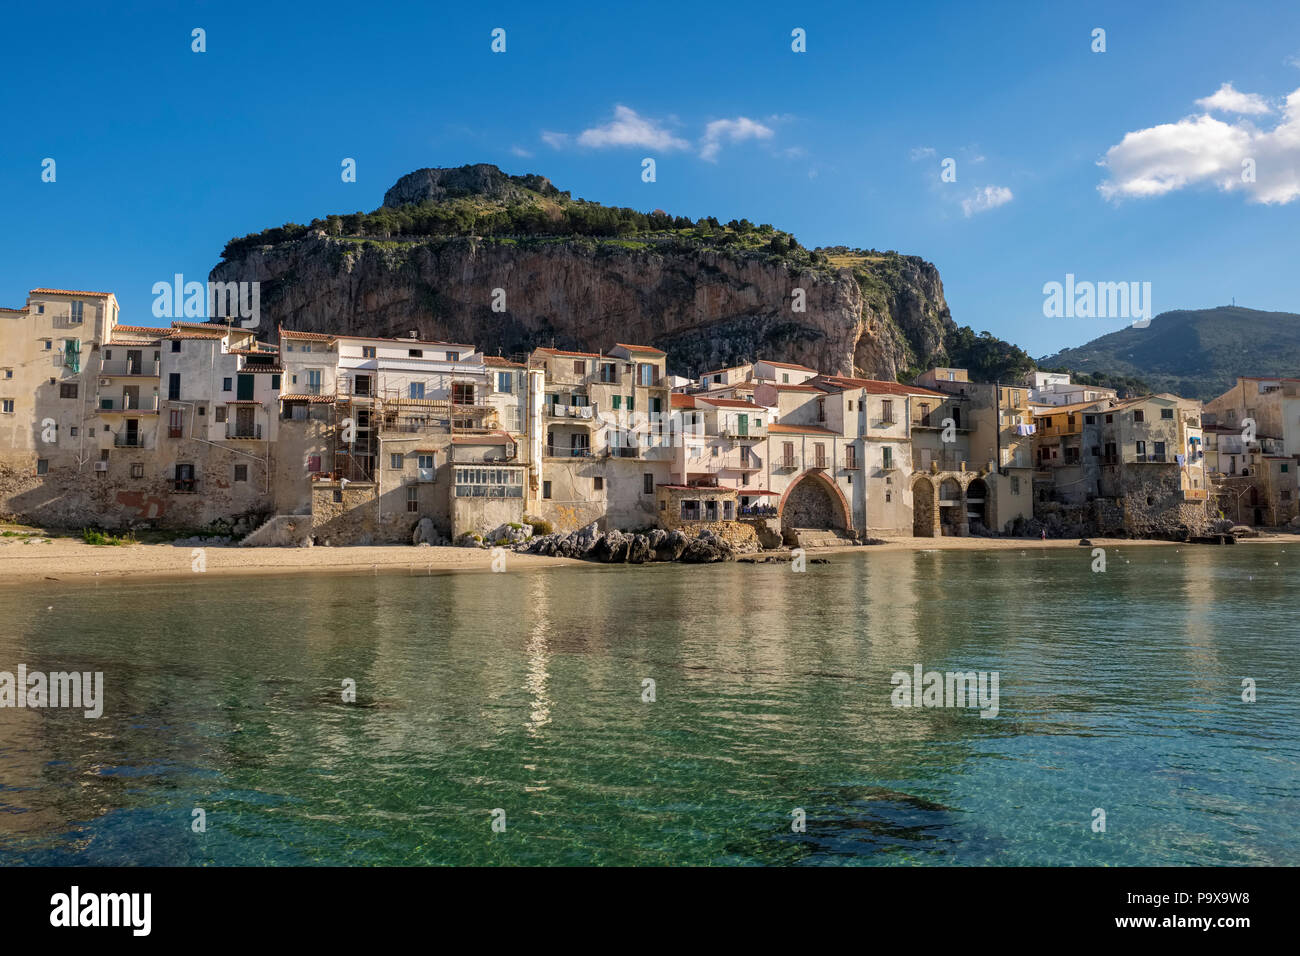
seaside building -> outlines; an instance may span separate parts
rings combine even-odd
[[[1207,437],[1211,435],[1215,452],[1207,457],[1220,509],[1230,519],[1249,524],[1279,526],[1300,515],[1300,379],[1281,377],[1239,377],[1232,388],[1204,406]]]
[[[1029,387],[1029,399],[1032,404],[1058,406],[1075,405],[1104,400],[1119,400],[1117,391],[1109,388],[1071,383],[1068,373],[1057,373],[1034,370],[1025,375],[1024,383]]]
[[[166,328],[121,325],[112,294],[37,289],[22,309],[0,310],[0,509],[35,521],[64,525],[260,528],[274,541],[281,522],[319,543],[377,543],[484,536],[529,517],[568,531],[594,522],[605,529],[708,528],[737,542],[827,544],[873,536],[1008,533],[1044,509],[1088,509],[1137,534],[1167,519],[1183,520],[1207,498],[1206,464],[1251,482],[1236,502],[1258,523],[1294,515],[1300,417],[1295,380],[1242,379],[1220,412],[1237,423],[1251,411],[1276,432],[1247,443],[1212,421],[1207,442],[1198,404],[1164,394],[1119,403],[1100,389],[1092,402],[1030,404],[1030,388],[1070,395],[1059,375],[1021,386],[971,381],[965,369],[934,368],[908,384],[821,373],[804,365],[760,359],[674,383],[663,350],[625,342],[594,352],[540,347],[522,356],[486,356],[472,343],[342,335],[280,328],[277,346],[258,342],[252,331],[229,325],[176,321]]]

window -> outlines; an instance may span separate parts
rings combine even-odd
[[[891,423],[894,421],[893,414],[893,401],[886,399],[881,402],[882,411],[881,420],[886,423]]]
[[[84,320],[84,303],[81,301],[73,301],[70,305],[70,322],[73,324],[82,324]]]
[[[513,392],[513,374],[510,372],[497,372],[497,391],[508,394]]]
[[[612,404],[613,410],[620,410],[622,401],[622,396],[618,395],[612,395]]]
[[[585,374],[585,361],[581,360],[575,360],[573,363],[573,373],[580,376]]]
[[[893,450],[891,446],[884,446],[882,449],[882,468],[888,470],[893,468]]]
[[[278,373],[271,376],[271,388],[274,392],[280,390],[281,384],[281,377]]]
[[[425,382],[411,382],[409,385],[409,393],[408,397],[412,399],[425,399]]]
[[[37,307],[37,314],[44,314],[45,308],[44,304],[39,304]]]
[[[235,482],[247,482],[247,472],[248,466],[244,464],[236,464],[233,469]]]
[[[815,467],[823,469],[827,467],[827,463],[825,451],[826,445],[821,442],[816,442],[814,446]]]
[[[169,417],[168,436],[171,438],[179,438],[183,436],[183,410],[174,408],[169,410]]]
[[[181,348],[182,344],[180,340],[173,340],[170,344],[172,353],[177,353],[181,352]]]
[[[818,422],[826,422],[825,400],[824,398],[817,398],[817,418]]]
[[[615,363],[602,363],[600,370],[600,381],[603,383],[615,383],[617,380],[617,372]],[[718,377],[717,381],[720,381],[720,377]]]
[[[215,410],[215,421],[218,423],[225,423],[227,420],[227,408],[224,406],[218,406]]]
[[[1145,455],[1146,451],[1146,446],[1145,441],[1140,440],[1136,442],[1136,453],[1139,458]]]
[[[1174,415],[1173,409],[1165,408],[1161,410],[1161,419],[1165,420],[1169,420],[1173,419]]]
[[[654,475],[651,473],[643,473],[643,494],[654,494]]]
[[[629,412],[634,411],[635,406],[634,395],[626,396],[626,407]]]
[[[395,470],[402,470],[404,466],[404,455],[400,453],[390,453],[390,469]]]
[[[593,477],[593,490],[600,491],[604,489],[604,479],[600,476]]]
[[[1012,476],[1010,481],[1011,491],[1013,495],[1020,495],[1020,478],[1016,476]]]
[[[543,482],[543,491],[542,495],[543,499],[550,499],[552,496],[552,485],[551,481],[547,480]]]
[[[79,426],[71,426],[69,430],[70,434],[70,437],[74,437],[74,438],[79,436]]]
[[[319,473],[321,470],[321,455],[317,454],[307,456],[307,464],[306,468],[309,473]]]
[[[364,346],[362,348],[362,358],[376,358],[376,347]]]
[[[1100,457],[1101,451],[1100,446],[1091,446],[1091,449],[1090,449],[1092,457]]]
[[[300,351],[305,353],[309,353],[313,351],[311,343],[303,343],[300,347]]]
[[[60,399],[76,399],[78,396],[78,387],[77,383],[62,383],[60,386]]]
[[[642,363],[638,365],[638,381],[641,386],[650,386],[654,384],[654,373],[655,369],[654,365],[646,363]]]
[[[782,373],[782,384],[789,384],[789,373]]]
[[[130,476],[133,478],[144,478],[144,463],[132,463],[130,469]]]
[[[423,349],[408,349],[408,357],[419,358],[423,357]]]
[[[232,391],[233,383],[233,379],[230,377],[224,377],[222,389],[223,392],[228,392]]]
[[[406,512],[416,512],[419,510],[418,496],[419,488],[415,483],[407,486]]]
[[[1084,415],[1084,423],[1087,425],[1096,425],[1096,415]]]
[[[313,395],[319,395],[321,387],[321,376],[322,374],[320,369],[308,369],[306,372],[307,383],[306,384],[306,394]]]
[[[13,370],[10,368],[6,368],[4,371],[4,379],[13,379]]]
[[[1289,464],[1285,463],[1280,465],[1280,469],[1282,473],[1288,473],[1289,469]]]
[[[1141,423],[1145,422],[1144,411],[1140,409],[1133,412],[1133,419],[1135,423]]]
[[[1105,417],[1105,424],[1112,424],[1114,418],[1113,414],[1107,414]]]
[[[844,466],[847,470],[856,468],[856,447],[852,445],[845,446],[845,462]]]
[[[459,352],[454,351],[450,351],[446,353],[446,360],[452,362],[459,361]]]
[[[36,472],[38,476],[48,475],[48,459],[38,459],[37,464],[37,470]]]
[[[52,350],[52,339],[44,339],[43,342],[43,350]]]
[[[783,442],[783,464],[789,467],[793,467],[795,458],[794,451],[794,442]]]
[[[1159,460],[1163,461],[1166,453],[1166,443],[1161,441],[1154,442],[1155,457]]]
[[[0,412],[8,414],[14,413],[15,407],[15,403],[13,399],[4,399],[0,401]]]
[[[333,499],[334,503],[343,503],[343,493],[341,489],[334,489],[333,494]]]
[[[523,498],[523,469],[518,467],[497,467],[489,465],[482,466],[459,466],[454,469],[455,496],[462,498],[468,497],[481,498]],[[544,483],[549,487],[549,482]]]

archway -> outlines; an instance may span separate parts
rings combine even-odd
[[[789,486],[782,497],[779,509],[783,534],[791,529],[852,530],[853,524],[848,504],[839,488],[819,471],[809,471]]]
[[[966,492],[966,515],[968,522],[974,525],[977,521],[983,529],[990,529],[990,496],[987,484],[982,478],[975,478],[968,484]]]
[[[948,477],[941,481],[939,489],[939,505],[940,527],[942,535],[959,535],[965,524],[965,516],[961,513],[962,503],[962,494],[960,484],[954,478]]]
[[[934,484],[927,477],[919,477],[913,485],[913,535],[920,537],[935,537],[935,516],[936,498]]]

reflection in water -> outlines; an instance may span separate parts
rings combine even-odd
[[[1296,862],[1297,632],[1290,618],[1294,557],[1259,546],[1231,548],[1117,548],[1097,575],[1088,549],[1014,552],[851,552],[797,575],[786,565],[582,566],[522,572],[225,580],[186,584],[67,585],[39,594],[0,590],[0,669],[103,670],[106,714],[96,722],[67,711],[0,710],[0,863],[942,863],[1107,864]],[[983,721],[974,710],[891,707],[892,672],[923,668],[1000,672],[1000,716]],[[1240,678],[1254,676],[1269,690],[1255,706],[1240,703]],[[1103,841],[1087,829],[1093,807],[1106,806],[1112,826]],[[489,838],[488,810],[507,809],[508,833]],[[192,808],[207,810],[208,833],[189,831]],[[790,829],[795,807],[807,811],[806,833]],[[343,681],[356,681],[356,703],[343,701]],[[644,679],[655,680],[655,701],[642,701]]]

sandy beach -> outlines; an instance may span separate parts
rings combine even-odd
[[[0,586],[25,584],[41,580],[128,579],[137,580],[195,575],[196,548],[188,544],[140,543],[111,546],[86,544],[80,537],[47,535],[39,529],[2,526],[0,532],[9,531],[13,536],[0,536]],[[491,571],[492,557],[489,550],[449,547],[394,546],[323,548],[248,548],[224,546],[202,547],[203,574],[220,575],[381,572],[386,573],[435,573],[453,571]],[[894,538],[877,545],[808,550],[808,554],[828,555],[864,552],[949,550],[987,551],[1079,548],[1078,539],[964,538]],[[513,569],[539,568],[587,563],[575,559],[546,557],[509,552],[505,558]],[[1206,547],[1158,540],[1097,538],[1089,539],[1096,547]],[[1268,534],[1239,542],[1244,545],[1300,543],[1300,534]]]

